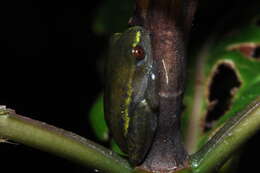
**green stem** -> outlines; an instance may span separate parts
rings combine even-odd
[[[45,151],[81,164],[103,172],[116,173],[128,173],[132,172],[132,168],[129,165],[127,161],[123,159],[113,152],[103,147],[73,133],[55,127],[39,121],[33,120],[32,119],[15,114],[15,112],[9,109],[5,109],[4,107],[0,107],[0,136],[5,139],[24,144],[29,146],[35,148]]]
[[[193,168],[194,173],[208,173],[218,168],[233,154],[251,137],[260,129],[260,97],[252,103],[242,112],[237,115],[227,122],[222,129],[220,129],[212,139],[200,150],[191,157],[191,164]]]

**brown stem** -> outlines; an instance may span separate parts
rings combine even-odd
[[[152,46],[154,61],[157,68],[159,99],[159,106],[158,125],[152,146],[144,162],[139,168],[149,171],[169,172],[189,166],[188,165],[188,155],[185,150],[182,141],[180,133],[180,119],[182,100],[182,96],[184,91],[185,69],[185,55],[187,35],[190,29],[192,20],[196,6],[196,0],[136,0],[136,9],[135,14],[131,21],[131,24],[144,26],[151,34]]]

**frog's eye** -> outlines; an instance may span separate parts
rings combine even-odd
[[[135,60],[143,60],[145,57],[145,52],[143,48],[144,47],[138,46],[136,46],[132,48],[131,52],[132,56],[133,56],[137,59]]]

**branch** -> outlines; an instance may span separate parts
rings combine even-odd
[[[16,114],[13,110],[7,109],[2,106],[0,109],[0,134],[1,138],[24,144],[25,145],[48,152],[56,155],[73,161],[92,168],[100,170],[104,172],[115,173],[130,173],[132,170],[126,161],[110,150],[103,147],[73,133],[55,127],[42,122],[38,121],[22,116]]]
[[[170,172],[178,170],[183,168],[188,167],[188,155],[184,148],[181,138],[180,129],[180,119],[183,91],[184,93],[184,85],[186,69],[186,49],[188,34],[191,27],[193,17],[196,8],[197,0],[136,0],[136,9],[133,17],[130,21],[130,25],[140,25],[150,32],[151,38],[153,61],[156,68],[156,77],[157,89],[159,97],[159,104],[158,123],[155,136],[150,150],[142,165],[138,167],[147,171]]]
[[[229,120],[204,147],[192,156],[191,163],[195,173],[208,173],[218,168],[233,154],[251,137],[260,129],[260,97],[259,97],[245,109],[245,110]]]

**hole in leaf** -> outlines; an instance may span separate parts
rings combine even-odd
[[[238,78],[234,70],[229,63],[221,63],[217,68],[213,75],[213,77],[209,87],[209,93],[208,97],[209,105],[208,110],[206,116],[206,120],[204,128],[204,131],[208,131],[213,127],[214,123],[215,122],[228,110],[229,110],[232,100],[233,97],[237,89],[240,87],[241,83]]]
[[[259,46],[255,48],[252,56],[253,58],[260,59],[260,46]]]

